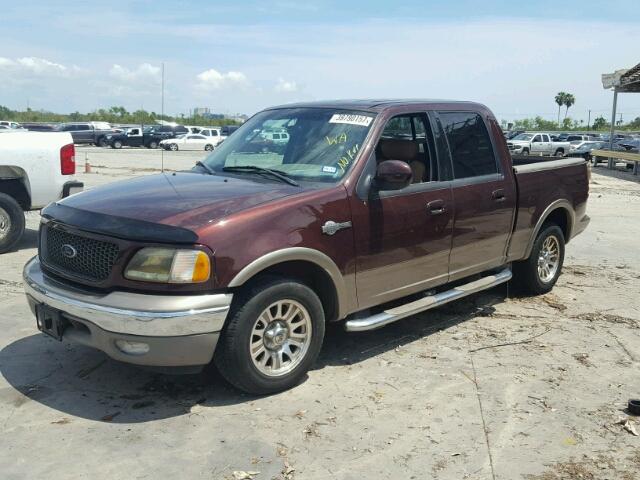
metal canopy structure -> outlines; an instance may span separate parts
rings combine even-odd
[[[614,137],[615,131],[615,120],[617,108],[617,101],[618,93],[640,93],[640,63],[629,69],[619,70],[611,74],[603,74],[602,77],[603,88],[608,89],[613,88],[614,93],[612,111],[609,150],[613,150]],[[613,169],[614,165],[614,158],[609,158],[608,167]],[[634,173],[637,173],[637,162],[634,168]]]

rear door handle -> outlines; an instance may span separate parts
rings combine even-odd
[[[504,189],[497,189],[492,192],[491,196],[494,201],[498,202],[502,202],[506,200],[505,192]]]
[[[427,209],[431,215],[436,215],[441,214],[445,212],[444,200],[438,199],[440,200],[435,200],[427,203]]]

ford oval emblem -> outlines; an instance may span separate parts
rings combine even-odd
[[[69,244],[63,244],[61,248],[61,252],[64,257],[71,259],[76,257],[77,256],[77,252],[76,248]]]

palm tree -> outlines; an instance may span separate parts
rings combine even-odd
[[[565,96],[564,103],[565,107],[566,105],[565,117],[563,118],[567,119],[568,109],[575,103],[575,99],[574,95],[570,94],[566,94]]]
[[[557,121],[559,127],[560,125],[560,111],[562,106],[565,105],[565,101],[566,97],[568,94],[562,91],[555,96],[555,102],[558,106],[558,119]]]

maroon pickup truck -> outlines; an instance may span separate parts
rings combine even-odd
[[[504,137],[492,113],[485,106],[468,102],[400,100],[371,100],[297,104],[267,109],[254,116],[218,148],[189,171],[151,175],[92,189],[49,205],[42,213],[38,254],[24,268],[25,289],[39,329],[57,339],[92,346],[123,362],[161,367],[181,367],[189,371],[213,362],[234,386],[251,393],[267,393],[289,388],[301,380],[321,350],[326,322],[342,321],[347,331],[367,331],[511,280],[528,293],[539,294],[551,290],[562,269],[565,244],[587,226],[588,170],[583,159],[563,159],[513,166]]]

